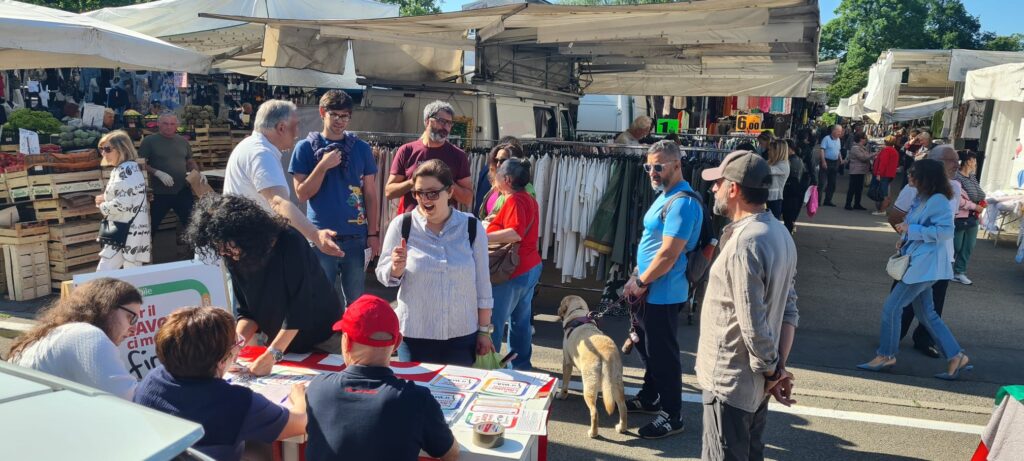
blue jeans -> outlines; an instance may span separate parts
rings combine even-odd
[[[898,351],[898,345],[900,337],[901,316],[903,311],[903,307],[909,303],[913,305],[914,315],[935,341],[937,347],[946,359],[950,359],[960,353],[962,350],[951,332],[936,312],[932,294],[932,287],[934,280],[911,284],[898,282],[884,303],[881,322],[880,344],[876,355],[888,357],[894,357]]]
[[[357,236],[350,238],[339,236],[337,242],[340,248],[345,252],[345,256],[341,257],[332,256],[322,253],[316,246],[312,246],[326,275],[331,284],[335,285],[339,272],[341,277],[341,290],[339,290],[339,298],[346,307],[364,294],[366,274],[364,266],[365,262],[364,250],[368,247],[364,236]]]
[[[536,285],[539,281],[542,270],[542,263],[532,269],[501,284],[491,286],[494,302],[491,319],[495,329],[492,335],[493,345],[500,351],[506,323],[510,321],[508,351],[514,351],[519,355],[511,362],[515,369],[527,370],[531,369],[532,343],[531,326],[530,321],[532,317],[532,302]]]
[[[443,340],[437,340],[413,338],[404,338],[398,349],[398,360],[405,362],[420,362],[471,367],[475,363],[476,357],[477,332],[470,335]]]

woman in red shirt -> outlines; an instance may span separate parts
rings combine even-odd
[[[896,140],[894,136],[890,135],[885,138],[885,146],[876,158],[873,167],[873,171],[874,179],[881,184],[881,188],[885,195],[885,199],[881,201],[876,201],[876,211],[871,214],[879,216],[885,215],[885,210],[889,204],[889,186],[891,182],[895,177],[899,163],[899,153],[894,147]]]
[[[514,369],[531,370],[532,343],[531,326],[533,294],[541,274],[542,266],[538,247],[539,207],[535,199],[525,190],[530,181],[530,165],[518,159],[512,158],[499,163],[494,182],[495,188],[507,198],[501,209],[486,229],[489,244],[519,243],[519,263],[506,282],[492,285],[494,304],[491,319],[495,329],[492,335],[493,342],[499,349],[503,339],[506,321],[510,323],[508,342],[508,351],[518,354],[512,362]]]

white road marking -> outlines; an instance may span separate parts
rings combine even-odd
[[[772,401],[768,408],[774,412],[806,416],[818,417],[879,424],[971,434],[980,436],[985,428],[983,426],[951,422],[921,419],[889,415],[830,409],[797,405],[787,407]],[[701,394],[683,392],[682,397],[683,401],[688,403],[703,404]],[[582,383],[571,380],[569,388],[576,391],[582,391]],[[630,396],[634,396],[639,392],[639,388],[626,386],[625,393]]]

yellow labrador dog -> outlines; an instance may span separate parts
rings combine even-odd
[[[567,296],[561,301],[558,314],[562,321],[564,331],[563,352],[563,377],[560,390],[556,397],[564,400],[568,394],[568,387],[574,365],[581,372],[583,384],[583,397],[590,411],[591,425],[588,435],[593,438],[598,436],[598,412],[596,404],[599,389],[603,396],[604,407],[609,415],[617,407],[619,419],[616,429],[620,434],[627,431],[627,411],[625,402],[622,365],[619,349],[611,338],[603,334],[590,316],[589,307],[583,299],[577,296]]]

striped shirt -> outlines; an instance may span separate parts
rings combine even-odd
[[[967,194],[970,200],[976,204],[985,199],[985,193],[974,176],[966,176],[958,171],[956,175],[955,180],[960,183],[963,189]]]
[[[399,286],[396,312],[399,318],[403,336],[420,339],[445,340],[472,334],[478,330],[478,309],[489,309],[493,307],[486,234],[482,224],[478,221],[475,241],[471,249],[468,240],[469,215],[455,209],[439,234],[426,229],[427,220],[417,208],[410,212],[413,219],[407,246],[406,271],[399,280],[390,276],[392,250],[401,244],[401,215],[397,216],[388,227],[376,272],[378,280],[387,287]]]

